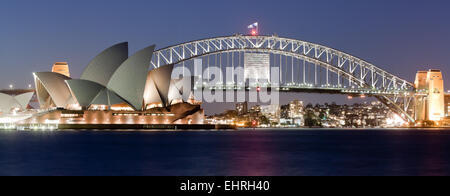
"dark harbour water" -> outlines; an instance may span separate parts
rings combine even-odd
[[[90,131],[38,132],[16,132],[0,131],[0,175],[134,175],[205,176],[235,176],[302,176],[333,175],[450,175],[450,130],[287,130],[231,131],[221,132],[213,131],[167,132],[148,131],[136,132],[100,132]]]

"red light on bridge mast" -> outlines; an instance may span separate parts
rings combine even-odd
[[[251,29],[250,34],[253,36],[257,36],[259,33],[259,26],[258,22],[255,23],[248,26],[248,29]]]

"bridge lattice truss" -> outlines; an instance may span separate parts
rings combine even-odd
[[[185,43],[169,47],[155,51],[151,64],[155,68],[170,64],[179,64],[186,61],[207,56],[235,52],[267,53],[273,55],[280,55],[280,67],[281,63],[281,55],[301,60],[316,65],[316,79],[317,77],[317,65],[326,70],[326,84],[319,86],[306,86],[301,84],[298,86],[291,84],[281,86],[280,89],[288,91],[297,88],[306,88],[339,90],[343,94],[363,94],[375,97],[387,106],[393,111],[409,122],[414,122],[414,99],[415,89],[413,84],[382,69],[368,62],[338,50],[317,44],[299,40],[277,37],[279,36],[255,36],[235,35],[233,36],[221,37],[199,40]],[[338,79],[333,82],[328,78],[331,73],[336,74]],[[344,84],[344,78],[347,82]]]

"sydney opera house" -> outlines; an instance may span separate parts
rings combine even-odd
[[[174,64],[150,70],[150,63],[155,47],[151,46],[144,49],[129,57],[128,50],[128,43],[120,43],[105,50],[93,59],[87,66],[79,79],[70,78],[68,67],[65,63],[56,63],[52,72],[43,72],[33,73],[36,89],[36,94],[42,111],[21,123],[28,124],[35,124],[52,122],[64,125],[76,124],[81,125],[115,125],[123,124],[144,125],[203,124],[204,113],[200,103],[190,96],[184,96],[190,93],[190,89],[183,89],[183,82],[192,82],[190,78],[171,79]],[[22,98],[18,97],[19,103]]]

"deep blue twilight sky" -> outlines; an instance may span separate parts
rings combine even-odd
[[[83,69],[96,54],[110,45],[123,41],[130,41],[130,53],[154,43],[159,48],[182,42],[221,35],[230,35],[236,33],[246,33],[248,25],[256,21],[260,22],[262,34],[272,34],[314,42],[335,48],[360,57],[413,82],[416,70],[434,68],[443,70],[446,87],[450,87],[450,0],[429,0],[425,1],[405,0],[332,0],[313,1],[293,0],[222,0],[166,0],[162,1],[114,0],[72,0],[1,0],[0,5],[0,88],[7,88],[10,82],[21,89],[32,83],[32,72],[49,70],[54,61],[68,61],[73,77],[79,77]],[[315,100],[322,102],[336,100],[345,103],[345,98],[325,95],[296,95],[294,96],[307,102]],[[291,99],[294,95],[288,95],[284,101]]]

